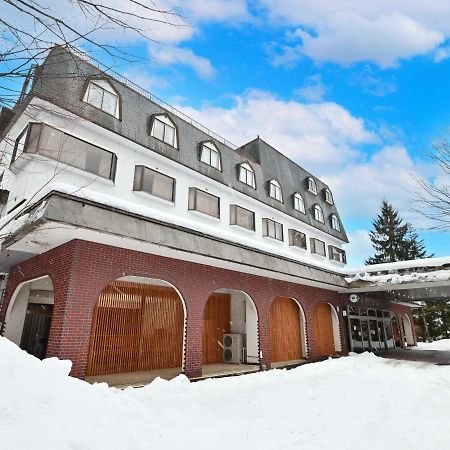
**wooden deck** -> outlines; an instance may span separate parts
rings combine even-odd
[[[149,383],[158,377],[169,380],[181,374],[181,368],[171,368],[167,369],[110,374],[106,375],[89,376],[84,380],[90,383],[106,383],[111,387],[123,388],[128,386],[141,387]],[[216,363],[218,364],[207,364],[203,366],[203,375],[195,380],[217,377],[221,377],[245,374],[260,371],[259,365]]]

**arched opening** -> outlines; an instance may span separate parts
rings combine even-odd
[[[407,314],[403,314],[402,317],[402,321],[403,333],[405,340],[406,345],[409,346],[413,346],[415,345],[413,332],[412,327],[412,325],[409,317]]]
[[[48,275],[37,279],[21,283],[16,289],[10,301],[6,315],[4,336],[18,345],[29,353],[41,359],[45,358],[47,350],[48,343],[52,319],[54,300],[54,287],[51,279]]]
[[[269,322],[269,329],[271,352],[271,360],[272,366],[283,365],[287,363],[295,363],[307,357],[306,332],[306,323],[304,313],[302,307],[295,299],[287,297],[277,297],[273,302],[270,309]]]
[[[242,291],[227,289],[219,289],[210,295],[205,305],[203,327],[203,375],[216,375],[220,373],[240,372],[259,369],[258,313],[253,301],[249,295]]]
[[[97,300],[94,310],[87,368],[88,381],[105,381],[112,385],[150,381],[156,377],[171,378],[182,372],[184,348],[184,334],[186,314],[183,299],[177,290],[170,283],[160,280],[129,276],[116,280],[105,287]]]
[[[323,357],[324,356],[329,356],[341,351],[341,347],[339,327],[339,320],[336,311],[333,306],[328,303],[318,303],[314,309],[314,322],[316,345],[317,356]]]

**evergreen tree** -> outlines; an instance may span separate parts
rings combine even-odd
[[[381,205],[381,210],[377,217],[373,222],[373,230],[369,233],[372,244],[375,250],[375,255],[367,259],[365,264],[375,264],[417,259],[427,257],[425,247],[423,241],[419,239],[417,234],[409,223],[404,223],[398,213],[391,204],[384,200]]]

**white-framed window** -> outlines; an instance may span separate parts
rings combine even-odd
[[[270,197],[275,199],[278,201],[283,202],[282,190],[281,187],[280,183],[276,180],[272,179],[274,180],[270,180],[269,185],[269,195]]]
[[[240,164],[239,169],[239,181],[254,188],[256,188],[255,176],[255,173],[249,163],[245,162]]]
[[[331,217],[331,225],[332,229],[333,229],[340,232],[341,230],[340,222],[338,218],[335,214],[332,214]]]
[[[324,216],[322,208],[319,204],[315,204],[313,208],[314,215],[314,219],[319,222],[324,223]]]
[[[189,190],[188,210],[194,210],[213,217],[220,218],[220,198],[194,187],[190,187]]]
[[[221,171],[222,170],[220,153],[216,146],[213,142],[204,142],[201,147],[200,153],[200,160],[204,163],[217,169]]]
[[[119,101],[119,97],[117,93],[108,81],[99,79],[90,80],[84,97],[84,101],[109,114],[119,118],[119,109],[120,105]]]
[[[157,139],[164,142],[173,147],[178,148],[177,133],[176,126],[168,116],[162,114],[158,115],[152,117],[151,135]]]
[[[277,240],[283,241],[283,225],[280,223],[268,218],[263,218],[262,220],[262,224],[263,236],[266,237],[270,237]]]
[[[333,205],[334,203],[333,196],[330,190],[331,189],[326,188],[325,191],[325,201],[330,204]]]
[[[345,264],[346,264],[346,252],[343,250],[337,247],[330,245],[329,246],[329,259],[332,260]]]
[[[293,197],[294,209],[304,214],[306,213],[305,205],[304,200],[300,193],[297,192],[293,194]]]
[[[249,210],[238,205],[232,204],[230,207],[230,224],[239,226],[247,229],[253,231],[255,230],[255,213]]]
[[[305,233],[293,229],[289,229],[288,231],[289,237],[289,245],[292,246],[298,247],[303,249],[307,249],[307,239]]]
[[[311,253],[320,255],[322,256],[326,256],[326,247],[325,242],[315,238],[311,238],[310,241],[310,245]]]
[[[310,176],[307,180],[308,190],[312,193],[316,195],[317,195],[317,186],[315,180],[311,177]]]
[[[175,202],[175,179],[169,176],[144,166],[135,166],[135,175],[133,187],[133,191],[142,191],[171,202]]]

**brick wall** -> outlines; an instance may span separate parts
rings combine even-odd
[[[181,294],[185,302],[187,314],[184,371],[188,377],[201,376],[203,313],[206,302],[211,293],[222,288],[244,291],[252,298],[259,316],[259,343],[262,354],[261,365],[270,368],[269,313],[272,301],[279,296],[293,297],[302,305],[306,320],[308,350],[310,359],[316,359],[316,346],[313,322],[313,313],[315,305],[320,302],[330,303],[339,309],[338,315],[340,324],[342,353],[347,353],[346,339],[343,333],[343,323],[341,311],[344,300],[339,294],[331,291],[204,265],[80,240],[75,240],[23,262],[12,269],[0,315],[0,321],[4,321],[9,301],[20,283],[46,275],[50,276],[54,284],[55,294],[54,314],[50,334],[47,355],[73,360],[72,376],[84,377],[86,368],[93,312],[96,301],[102,290],[112,281],[123,276],[136,276],[161,279],[171,283]]]

